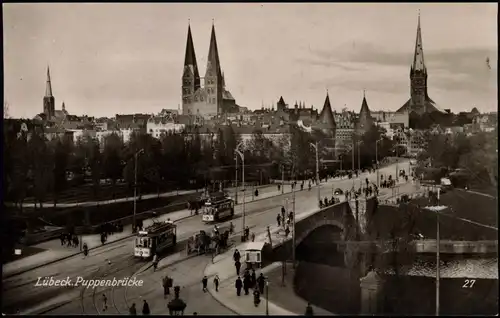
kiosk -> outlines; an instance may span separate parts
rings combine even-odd
[[[246,247],[244,259],[247,265],[247,267],[253,268],[254,264],[255,265],[260,268],[262,265],[262,252],[266,243],[262,242],[249,242]]]

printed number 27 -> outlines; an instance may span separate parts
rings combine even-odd
[[[462,287],[463,288],[472,288],[475,282],[475,280],[474,279],[468,280],[470,279],[466,279]]]

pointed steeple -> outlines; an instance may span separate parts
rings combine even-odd
[[[63,100],[62,107],[62,111],[63,111],[67,110],[65,108],[65,103]]]
[[[186,42],[185,60],[184,64],[185,68],[186,66],[191,67],[195,78],[198,78],[199,76],[196,57],[195,52],[192,36],[190,27],[190,23],[188,26],[187,44]]]
[[[216,73],[215,75],[221,76],[221,70],[219,57],[217,44],[214,24],[213,22],[212,26],[210,43],[208,57],[207,68],[208,70],[211,66]]]
[[[414,57],[412,68],[413,71],[426,71],[426,69],[424,61],[423,46],[422,39],[420,21],[420,13],[419,11],[418,18],[417,30],[416,39]]]
[[[331,105],[328,92],[327,93],[323,108],[319,116],[319,121],[328,129],[335,129],[336,125],[333,113],[331,107]]]
[[[46,88],[45,97],[52,97],[52,89],[51,84],[50,71],[49,66],[47,66],[47,73]]]
[[[365,94],[365,90],[363,90],[363,99],[360,111],[360,118],[363,114],[364,115],[370,116],[370,111],[367,102]]]

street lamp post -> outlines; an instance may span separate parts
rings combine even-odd
[[[316,157],[316,183],[318,190],[318,203],[321,198],[320,194],[320,190],[319,173],[319,161],[318,146],[318,142],[309,144],[315,149]]]
[[[243,194],[243,204],[242,223],[242,241],[244,241],[245,235],[245,187],[245,165],[244,154],[238,150],[239,148],[242,144],[242,142],[240,142],[237,146],[235,150],[236,153],[241,157],[242,163],[242,174]]]
[[[284,194],[284,166],[282,163],[281,167],[282,177],[281,189],[281,193]]]
[[[375,147],[376,153],[375,152],[376,160],[376,175],[377,181],[376,180],[377,189],[379,186],[379,169],[378,152],[378,143],[383,141],[383,139],[381,138],[376,141],[376,149]]]
[[[296,254],[296,245],[295,247],[296,241],[296,234],[295,227],[296,223],[295,198],[295,187],[293,187],[292,190],[293,201],[292,222],[293,227],[292,230],[292,265],[295,270]]]
[[[440,190],[438,187],[437,192],[437,203],[432,206],[426,208],[436,213],[436,259],[436,286],[435,284],[436,292],[436,298],[435,315],[439,317],[440,309],[440,213],[448,207],[439,205],[440,199]]]
[[[355,155],[354,153],[355,149],[355,142],[353,138],[352,143],[352,170],[351,174],[352,174],[353,185],[353,189],[354,189],[355,183],[354,177],[355,163],[354,165]]]
[[[239,203],[238,202],[238,156],[235,152],[235,172],[236,170],[235,177],[235,204]]]
[[[138,156],[143,153],[144,153],[144,149],[141,149],[135,153],[134,156],[134,193],[133,212],[133,231],[135,231],[136,227],[136,216],[137,198],[137,174],[138,166],[137,164],[138,160]]]
[[[270,315],[269,314],[269,282],[270,281],[266,280],[266,316]]]
[[[358,161],[358,176],[360,183],[360,190],[362,187],[361,175],[360,162],[360,143],[361,145],[362,141],[357,141],[357,145]]]

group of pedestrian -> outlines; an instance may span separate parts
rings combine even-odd
[[[142,313],[144,315],[149,315],[150,313],[150,309],[149,305],[146,300],[143,300],[143,304]],[[137,315],[137,312],[136,305],[134,302],[129,309],[130,316],[131,315]]]
[[[276,218],[278,227],[284,226],[282,227],[290,226],[293,220],[293,211],[290,211],[287,216],[286,213],[286,211],[284,207],[282,206],[280,213],[278,213]]]
[[[79,241],[78,236],[73,233],[62,233],[60,236],[61,246],[73,247],[75,248],[79,246]]]
[[[322,200],[319,201],[319,206],[320,208],[324,208],[338,203],[341,201],[333,195],[330,200],[326,197]]]

